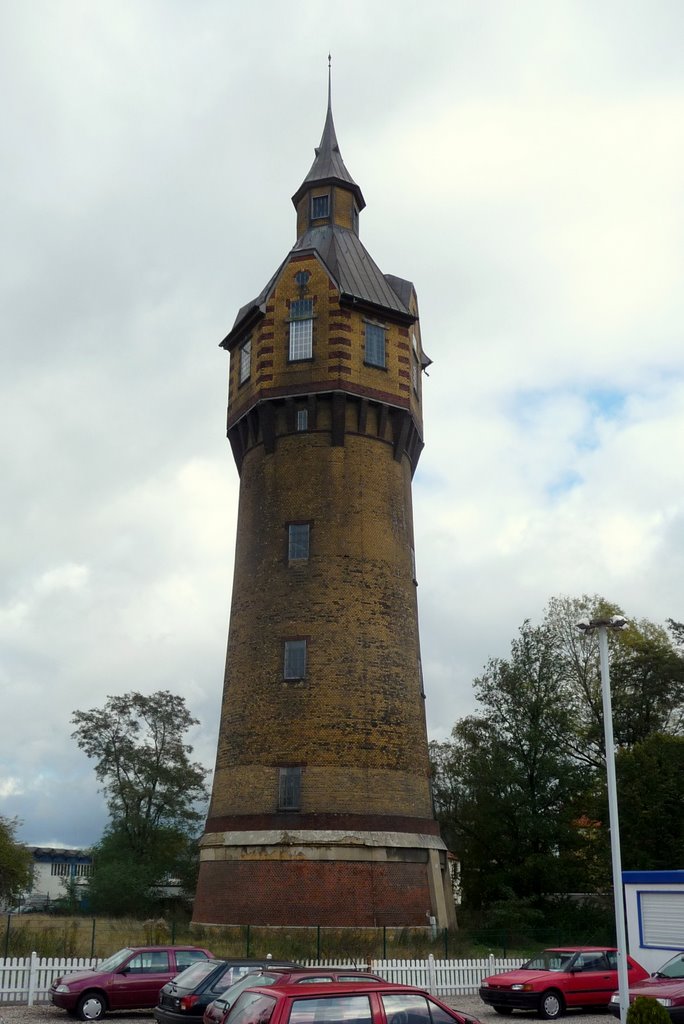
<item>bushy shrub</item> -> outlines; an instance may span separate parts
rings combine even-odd
[[[646,997],[641,996],[636,998],[629,1008],[627,1015],[627,1024],[670,1024],[670,1017],[664,1006],[658,1002],[656,998]]]

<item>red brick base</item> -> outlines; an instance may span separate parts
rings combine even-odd
[[[350,927],[425,925],[430,905],[427,863],[393,863],[265,860],[237,861],[202,861],[194,906],[193,921],[198,924],[313,925]]]

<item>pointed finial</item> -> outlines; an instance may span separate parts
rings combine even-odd
[[[329,51],[328,58],[328,110],[331,110],[331,55]]]

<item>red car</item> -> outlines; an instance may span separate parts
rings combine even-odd
[[[266,987],[255,986],[244,989],[226,1016],[226,1024],[480,1024],[476,1019],[453,1009],[419,988],[392,984],[387,982],[328,983],[322,986],[295,984]]]
[[[65,975],[54,980],[49,992],[52,1003],[85,1020],[99,1020],[108,1010],[141,1009],[156,1006],[160,988],[172,978],[199,960],[213,957],[208,950],[190,946],[151,946],[122,949],[93,969]]]
[[[230,1008],[245,988],[257,986],[262,987],[281,986],[293,983],[300,984],[312,984],[342,982],[356,983],[383,982],[382,978],[377,975],[348,968],[299,967],[295,968],[275,967],[262,969],[257,973],[240,978],[207,1006],[203,1016],[203,1024],[222,1024]]]
[[[482,980],[479,992],[480,997],[498,1013],[506,1014],[515,1009],[537,1011],[542,1018],[554,1019],[562,1015],[567,1008],[607,1007],[617,984],[617,950],[613,947],[560,947],[543,951],[516,970],[493,975]],[[648,972],[631,957],[627,957],[630,984],[648,977]]]
[[[640,981],[636,985],[632,984],[629,989],[629,998],[630,1004],[638,997],[646,997],[655,999],[664,1006],[674,1024],[684,1024],[684,953],[678,953],[649,977]],[[609,1006],[609,1011],[616,1017],[620,1018],[619,993],[615,992],[612,997]]]

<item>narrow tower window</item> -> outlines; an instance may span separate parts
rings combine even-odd
[[[313,320],[313,299],[308,299],[291,300],[290,306],[289,339],[289,360],[294,361],[312,358]]]
[[[366,363],[374,366],[385,367],[385,328],[379,325],[370,323],[366,323],[365,328],[365,353],[364,358]]]
[[[239,384],[243,383],[249,378],[251,370],[251,338],[248,338],[242,345],[239,350]]]
[[[295,766],[279,768],[279,782],[278,805],[278,810],[299,810],[301,805],[301,767]]]
[[[296,413],[296,430],[299,432],[304,432],[308,430],[308,409],[298,409]]]
[[[308,523],[292,523],[288,525],[288,561],[303,560],[307,560],[309,556],[310,527]]]
[[[307,641],[303,639],[298,640],[288,640],[284,642],[284,652],[283,675],[283,679],[305,679],[306,669]]]
[[[312,219],[320,219],[329,217],[329,197],[326,193],[326,195],[312,197]]]

